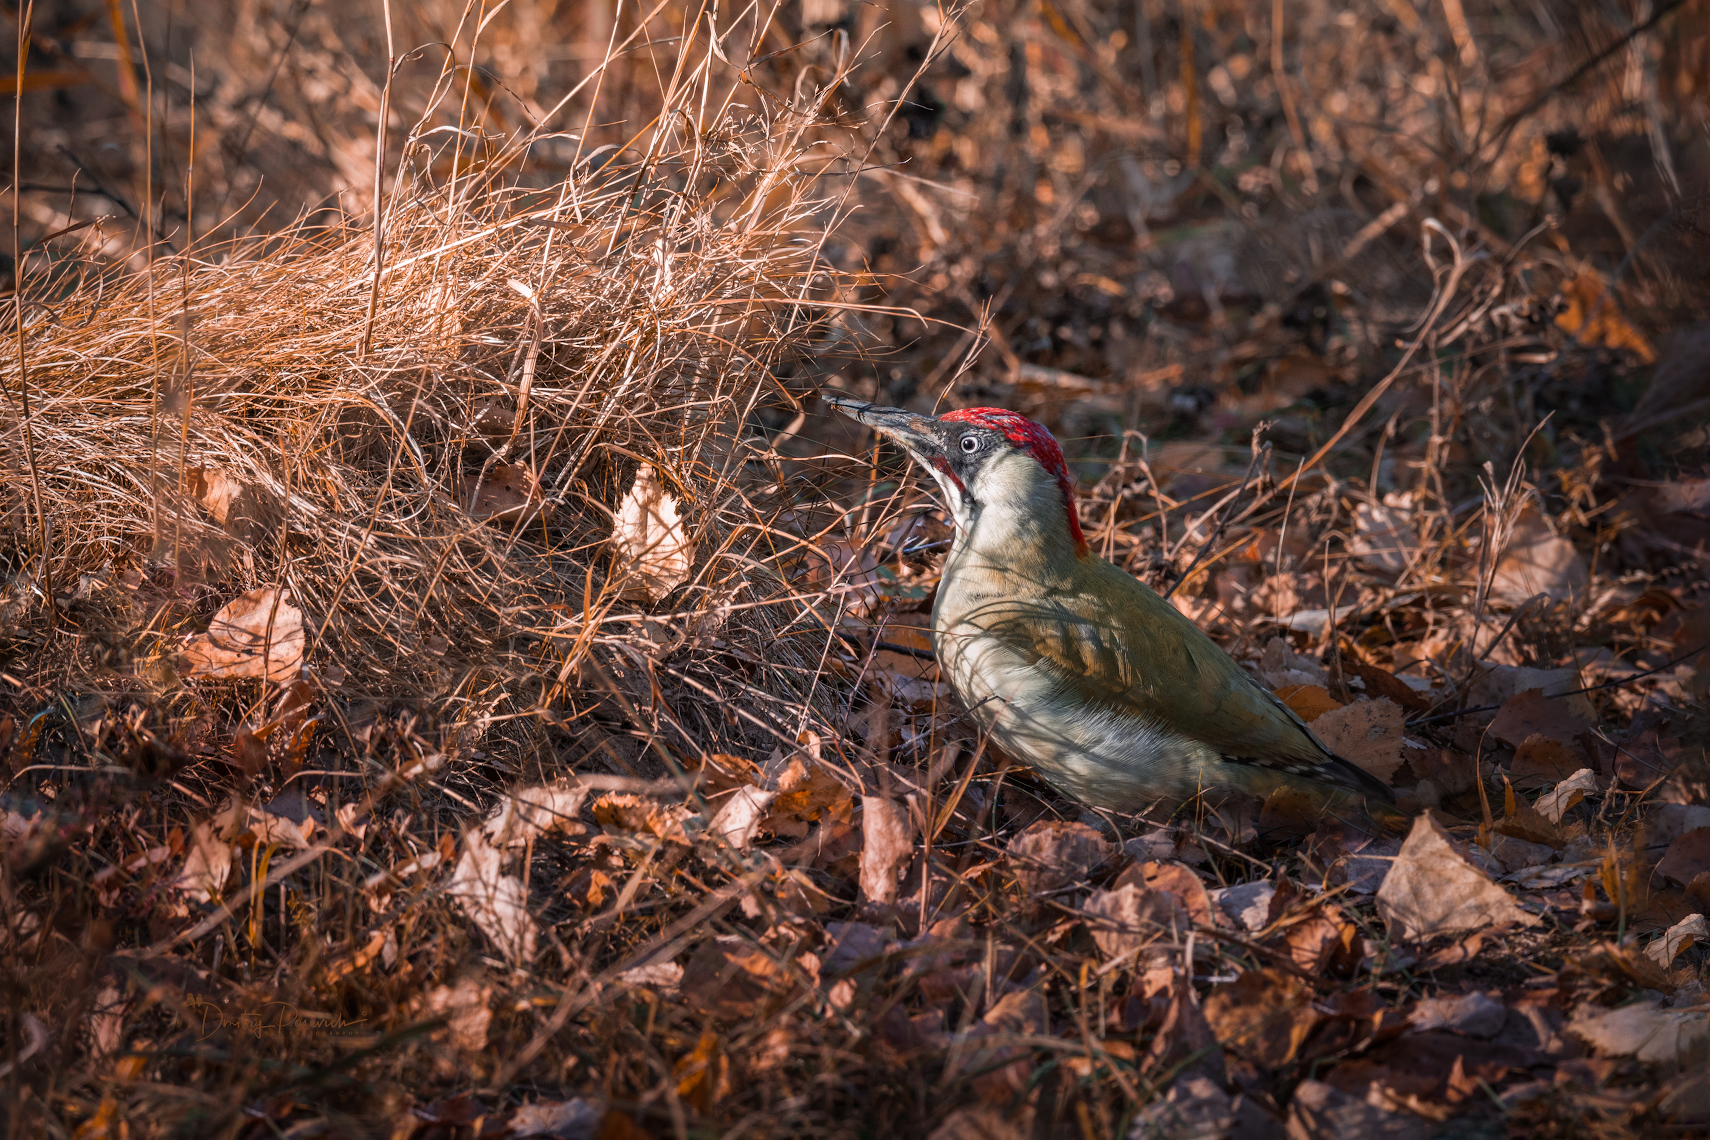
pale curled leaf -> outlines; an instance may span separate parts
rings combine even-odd
[[[517,965],[527,965],[535,956],[539,930],[527,907],[527,896],[521,879],[502,872],[503,852],[488,845],[478,830],[466,835],[464,851],[447,886],[447,892],[508,961]]]
[[[778,798],[779,793],[745,785],[736,790],[725,802],[711,822],[709,830],[739,851],[748,849],[774,800]]]
[[[1710,929],[1703,914],[1692,914],[1677,922],[1645,948],[1646,956],[1666,969],[1672,966],[1675,958],[1683,951],[1695,945],[1710,942]]]
[[[1584,796],[1597,790],[1595,774],[1589,769],[1581,768],[1567,779],[1557,784],[1554,789],[1539,796],[1534,806],[1538,812],[1554,823],[1560,823],[1565,813],[1580,802]]]
[[[428,992],[421,1004],[421,1012],[428,1017],[446,1017],[452,1042],[461,1050],[473,1052],[485,1049],[492,1017],[490,1006],[492,987],[467,976],[460,979],[455,986],[441,985]]]
[[[224,679],[262,677],[279,682],[292,680],[301,669],[305,645],[303,613],[291,604],[286,593],[269,587],[248,591],[224,606],[213,618],[206,633],[193,636],[181,652],[187,661],[186,676]]]
[[[233,865],[232,847],[220,839],[214,823],[204,822],[196,825],[192,832],[183,868],[172,886],[192,900],[201,903],[209,902],[218,897]]]
[[[1539,920],[1521,908],[1508,892],[1493,882],[1457,850],[1440,825],[1429,813],[1419,816],[1376,897],[1377,908],[1394,938],[1407,941],[1422,940],[1441,934],[1515,924],[1532,925]]]
[[[645,463],[637,471],[635,482],[617,509],[612,539],[620,557],[620,573],[628,574],[622,596],[656,600],[664,597],[689,578],[694,552],[677,500],[664,489],[663,481],[656,469]]]
[[[896,901],[898,890],[898,877],[912,856],[914,831],[907,805],[882,796],[864,796],[862,800],[863,844],[860,861],[860,883],[862,894],[872,902],[887,904]]]
[[[1703,1042],[1710,1029],[1710,1021],[1704,1009],[1667,1009],[1654,1000],[1645,1000],[1609,1010],[1588,1002],[1576,1010],[1568,1025],[1570,1031],[1605,1056],[1632,1056],[1643,1062],[1670,1061]]]
[[[537,786],[521,789],[512,793],[495,809],[482,826],[482,831],[494,846],[503,848],[522,846],[530,839],[556,830],[575,836],[585,829],[576,819],[590,790],[586,785],[577,784],[563,787]]]

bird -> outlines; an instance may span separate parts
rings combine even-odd
[[[975,725],[1012,758],[1086,805],[1130,813],[1200,801],[1212,807],[1265,800],[1282,788],[1307,795],[1319,810],[1365,809],[1370,819],[1393,813],[1394,794],[1383,782],[1331,751],[1301,718],[1157,592],[1091,551],[1078,521],[1074,484],[1057,441],[1042,424],[1002,408],[969,408],[932,416],[824,392],[828,405],[898,445],[935,480],[956,526],[932,612],[932,642],[944,674]]]

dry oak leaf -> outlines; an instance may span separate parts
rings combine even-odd
[[[1175,945],[1175,936],[1191,928],[1186,914],[1172,895],[1163,891],[1152,891],[1130,882],[1109,890],[1092,891],[1082,908],[1086,924],[1096,944],[1107,959],[1116,959],[1135,952],[1155,942],[1161,950],[1168,950]]]
[[[1566,839],[1556,824],[1515,793],[1511,783],[1505,779],[1504,818],[1495,824],[1495,831],[1502,835],[1519,839],[1531,844],[1545,845],[1557,849],[1565,845]]]
[[[173,884],[174,888],[186,894],[191,900],[201,903],[209,902],[218,897],[233,865],[232,847],[220,839],[213,823],[203,822],[194,826],[183,868]]]
[[[863,896],[871,902],[886,904],[895,903],[898,892],[898,877],[905,870],[913,852],[914,827],[907,804],[882,796],[863,796],[862,801],[862,826],[863,842],[860,860],[860,885]]]
[[[465,848],[445,891],[512,965],[526,966],[535,956],[539,934],[538,926],[528,910],[526,889],[520,878],[502,873],[503,852],[489,846],[479,831],[472,831],[465,837]]]
[[[1510,894],[1490,879],[1457,850],[1440,824],[1428,813],[1419,816],[1376,897],[1377,908],[1393,939],[1404,941],[1424,940],[1441,934],[1514,924],[1533,925],[1539,920],[1519,906]]]
[[[1404,712],[1397,704],[1385,697],[1359,702],[1325,712],[1313,722],[1313,732],[1337,755],[1349,761],[1387,785],[1403,762]]]
[[[755,836],[779,794],[750,785],[739,788],[726,799],[711,821],[708,830],[709,834],[717,837],[738,851],[747,850],[752,846]]]
[[[633,486],[617,508],[612,539],[619,556],[618,572],[628,578],[619,596],[647,600],[661,600],[689,578],[695,553],[677,499],[666,491],[661,473],[649,463],[639,466]]]
[[[1112,885],[1117,888],[1130,883],[1147,890],[1166,892],[1176,900],[1189,922],[1208,925],[1213,924],[1213,911],[1210,897],[1204,885],[1192,869],[1180,862],[1156,861],[1150,860],[1125,868]]]
[[[1085,878],[1089,872],[1113,856],[1115,848],[1092,827],[1084,823],[1042,820],[1032,824],[1010,841],[1006,850],[1023,893],[1029,897],[1058,889]]]
[[[301,669],[305,645],[303,614],[288,601],[288,593],[270,588],[260,588],[244,593],[221,608],[212,620],[206,633],[193,636],[180,653],[187,660],[186,676],[224,679],[259,677],[278,682],[290,681]]]

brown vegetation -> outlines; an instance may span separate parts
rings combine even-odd
[[[10,1135],[599,1136],[1619,1135],[1710,1127],[1704,1068],[1710,854],[1705,559],[1710,397],[1703,231],[1710,9],[1701,1],[1623,6],[1029,1],[946,10],[811,0],[776,10],[602,4],[216,5],[35,4],[17,104],[13,334],[0,369],[0,931]],[[1066,800],[973,735],[932,664],[925,632],[947,525],[908,468],[814,399],[822,385],[924,410],[1000,402],[1047,422],[1075,463],[1092,548],[1159,587],[1419,816],[1404,840],[1272,801],[1258,819],[1114,817]]]

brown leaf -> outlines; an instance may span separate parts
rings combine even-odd
[[[1400,707],[1385,696],[1326,711],[1313,724],[1313,731],[1337,755],[1349,761],[1387,785],[1401,765],[1405,715]]]
[[[492,985],[483,985],[476,977],[464,976],[453,986],[441,985],[428,992],[419,1002],[420,1012],[428,1017],[442,1016],[447,1018],[450,1040],[459,1049],[470,1053],[485,1050],[492,1017],[490,1005],[493,989]]]
[[[624,793],[609,793],[597,799],[590,809],[595,821],[603,825],[628,831],[650,833],[660,838],[685,843],[689,840],[682,826],[685,810],[679,805],[665,804],[646,796]]]
[[[678,1083],[677,1091],[680,1099],[701,1114],[707,1113],[715,1103],[730,1091],[730,1062],[719,1035],[710,1031],[702,1033],[695,1048],[676,1063],[672,1072]]]
[[[1224,1078],[1223,1053],[1198,999],[1190,978],[1185,974],[1177,977],[1163,1024],[1151,1044],[1146,1064],[1150,1072],[1166,1071],[1185,1064],[1184,1073],[1196,1072],[1220,1084]]]
[[[689,578],[695,553],[677,501],[665,488],[663,477],[651,464],[640,465],[632,487],[616,511],[612,540],[618,553],[619,573],[627,577],[620,596],[654,600],[663,598]]]
[[[1672,842],[1656,868],[1657,872],[1684,886],[1691,884],[1698,875],[1710,872],[1710,827],[1702,827],[1684,833]]]
[[[1437,1131],[1438,1124],[1409,1112],[1390,1111],[1349,1095],[1322,1081],[1306,1080],[1297,1086],[1290,1102],[1287,1132],[1290,1140],[1335,1140],[1359,1138],[1377,1140],[1427,1140]]]
[[[1300,1048],[1320,1018],[1312,1007],[1312,992],[1304,983],[1278,970],[1267,968],[1244,972],[1233,982],[1215,985],[1203,1002],[1203,1013],[1217,1040],[1230,1055],[1247,1060],[1265,1069],[1279,1068],[1295,1058]]]
[[[1504,818],[1496,824],[1494,830],[1500,834],[1536,844],[1542,844],[1557,848],[1565,844],[1566,840],[1557,825],[1539,812],[1524,799],[1516,794],[1510,782],[1505,779]]]
[[[1173,897],[1190,923],[1209,925],[1213,924],[1213,910],[1207,890],[1196,874],[1187,865],[1177,862],[1148,861],[1127,867],[1116,879],[1114,886],[1119,888],[1129,882],[1147,890],[1165,892]]]
[[[1505,701],[1490,725],[1491,734],[1512,745],[1520,746],[1535,735],[1565,743],[1592,726],[1591,722],[1578,715],[1567,700],[1546,697],[1540,689],[1533,688],[1516,693]]]
[[[1089,872],[1114,855],[1114,848],[1094,829],[1085,823],[1042,820],[1032,824],[1009,842],[1006,851],[1023,893],[1029,897],[1052,891],[1084,879]]]
[[[690,957],[683,970],[679,989],[695,1009],[733,1023],[755,1017],[776,1005],[793,985],[793,978],[787,966],[762,949],[751,945],[739,936],[723,936],[702,944]]]
[[[473,518],[489,522],[514,522],[533,514],[542,505],[543,499],[538,477],[526,464],[496,463],[481,475],[479,485],[459,486],[458,497]],[[471,491],[475,496],[473,502],[468,502]]]
[[[1114,890],[1094,890],[1083,905],[1088,928],[1094,940],[1107,959],[1114,959],[1133,952],[1166,936],[1184,933],[1190,928],[1188,917],[1171,894],[1161,891],[1150,891],[1131,882],[1117,886]],[[1167,938],[1163,945],[1173,945],[1173,938]]]
[[[1585,598],[1590,584],[1589,572],[1584,558],[1570,540],[1557,536],[1534,508],[1528,508],[1517,519],[1493,574],[1492,591],[1497,596],[1518,604],[1539,593],[1547,594],[1556,601]]]
[[[1604,1056],[1631,1056],[1642,1062],[1669,1062],[1693,1050],[1701,1050],[1710,1026],[1703,1009],[1664,1009],[1657,1000],[1644,1000],[1613,1009],[1605,1009],[1589,1002],[1576,1009],[1568,1025],[1568,1030]]]
[[[1378,911],[1395,940],[1420,941],[1442,934],[1511,924],[1534,925],[1538,919],[1518,906],[1513,897],[1462,856],[1430,813],[1419,816],[1376,897]]]
[[[1349,655],[1345,655],[1342,660],[1343,671],[1361,678],[1370,697],[1385,697],[1406,709],[1423,710],[1431,707],[1432,701],[1428,692],[1417,690],[1393,673],[1380,667],[1361,662]]]
[[[1516,782],[1528,778],[1554,783],[1570,778],[1583,767],[1583,761],[1573,754],[1558,740],[1540,733],[1531,733],[1520,743],[1509,769]]]
[[[1601,274],[1588,265],[1562,283],[1561,290],[1567,307],[1555,317],[1555,324],[1567,333],[1574,335],[1582,345],[1622,349],[1632,352],[1642,363],[1649,364],[1656,359],[1655,352],[1647,339],[1625,318]]]
[[[529,911],[527,893],[521,878],[502,873],[503,855],[499,850],[489,846],[479,831],[471,831],[464,838],[464,851],[446,888],[446,894],[453,899],[505,958],[514,965],[526,967],[534,958],[539,936],[539,928]]]
[[[860,883],[863,896],[871,902],[886,904],[895,903],[898,892],[898,877],[906,868],[913,852],[914,826],[906,804],[881,796],[863,796],[862,801],[862,824],[863,842],[860,866]]]
[[[1665,969],[1671,968],[1675,958],[1686,949],[1698,944],[1710,942],[1710,927],[1707,927],[1705,916],[1701,913],[1690,915],[1674,924],[1645,949],[1645,955]]]
[[[1342,707],[1339,702],[1335,701],[1324,687],[1316,685],[1293,685],[1275,689],[1275,694],[1304,721],[1314,722],[1323,714]]]
[[[281,683],[293,679],[301,668],[305,645],[303,614],[289,602],[288,594],[267,587],[248,591],[225,605],[213,618],[206,633],[193,636],[181,652],[187,663],[186,676],[223,679],[261,677]]]

